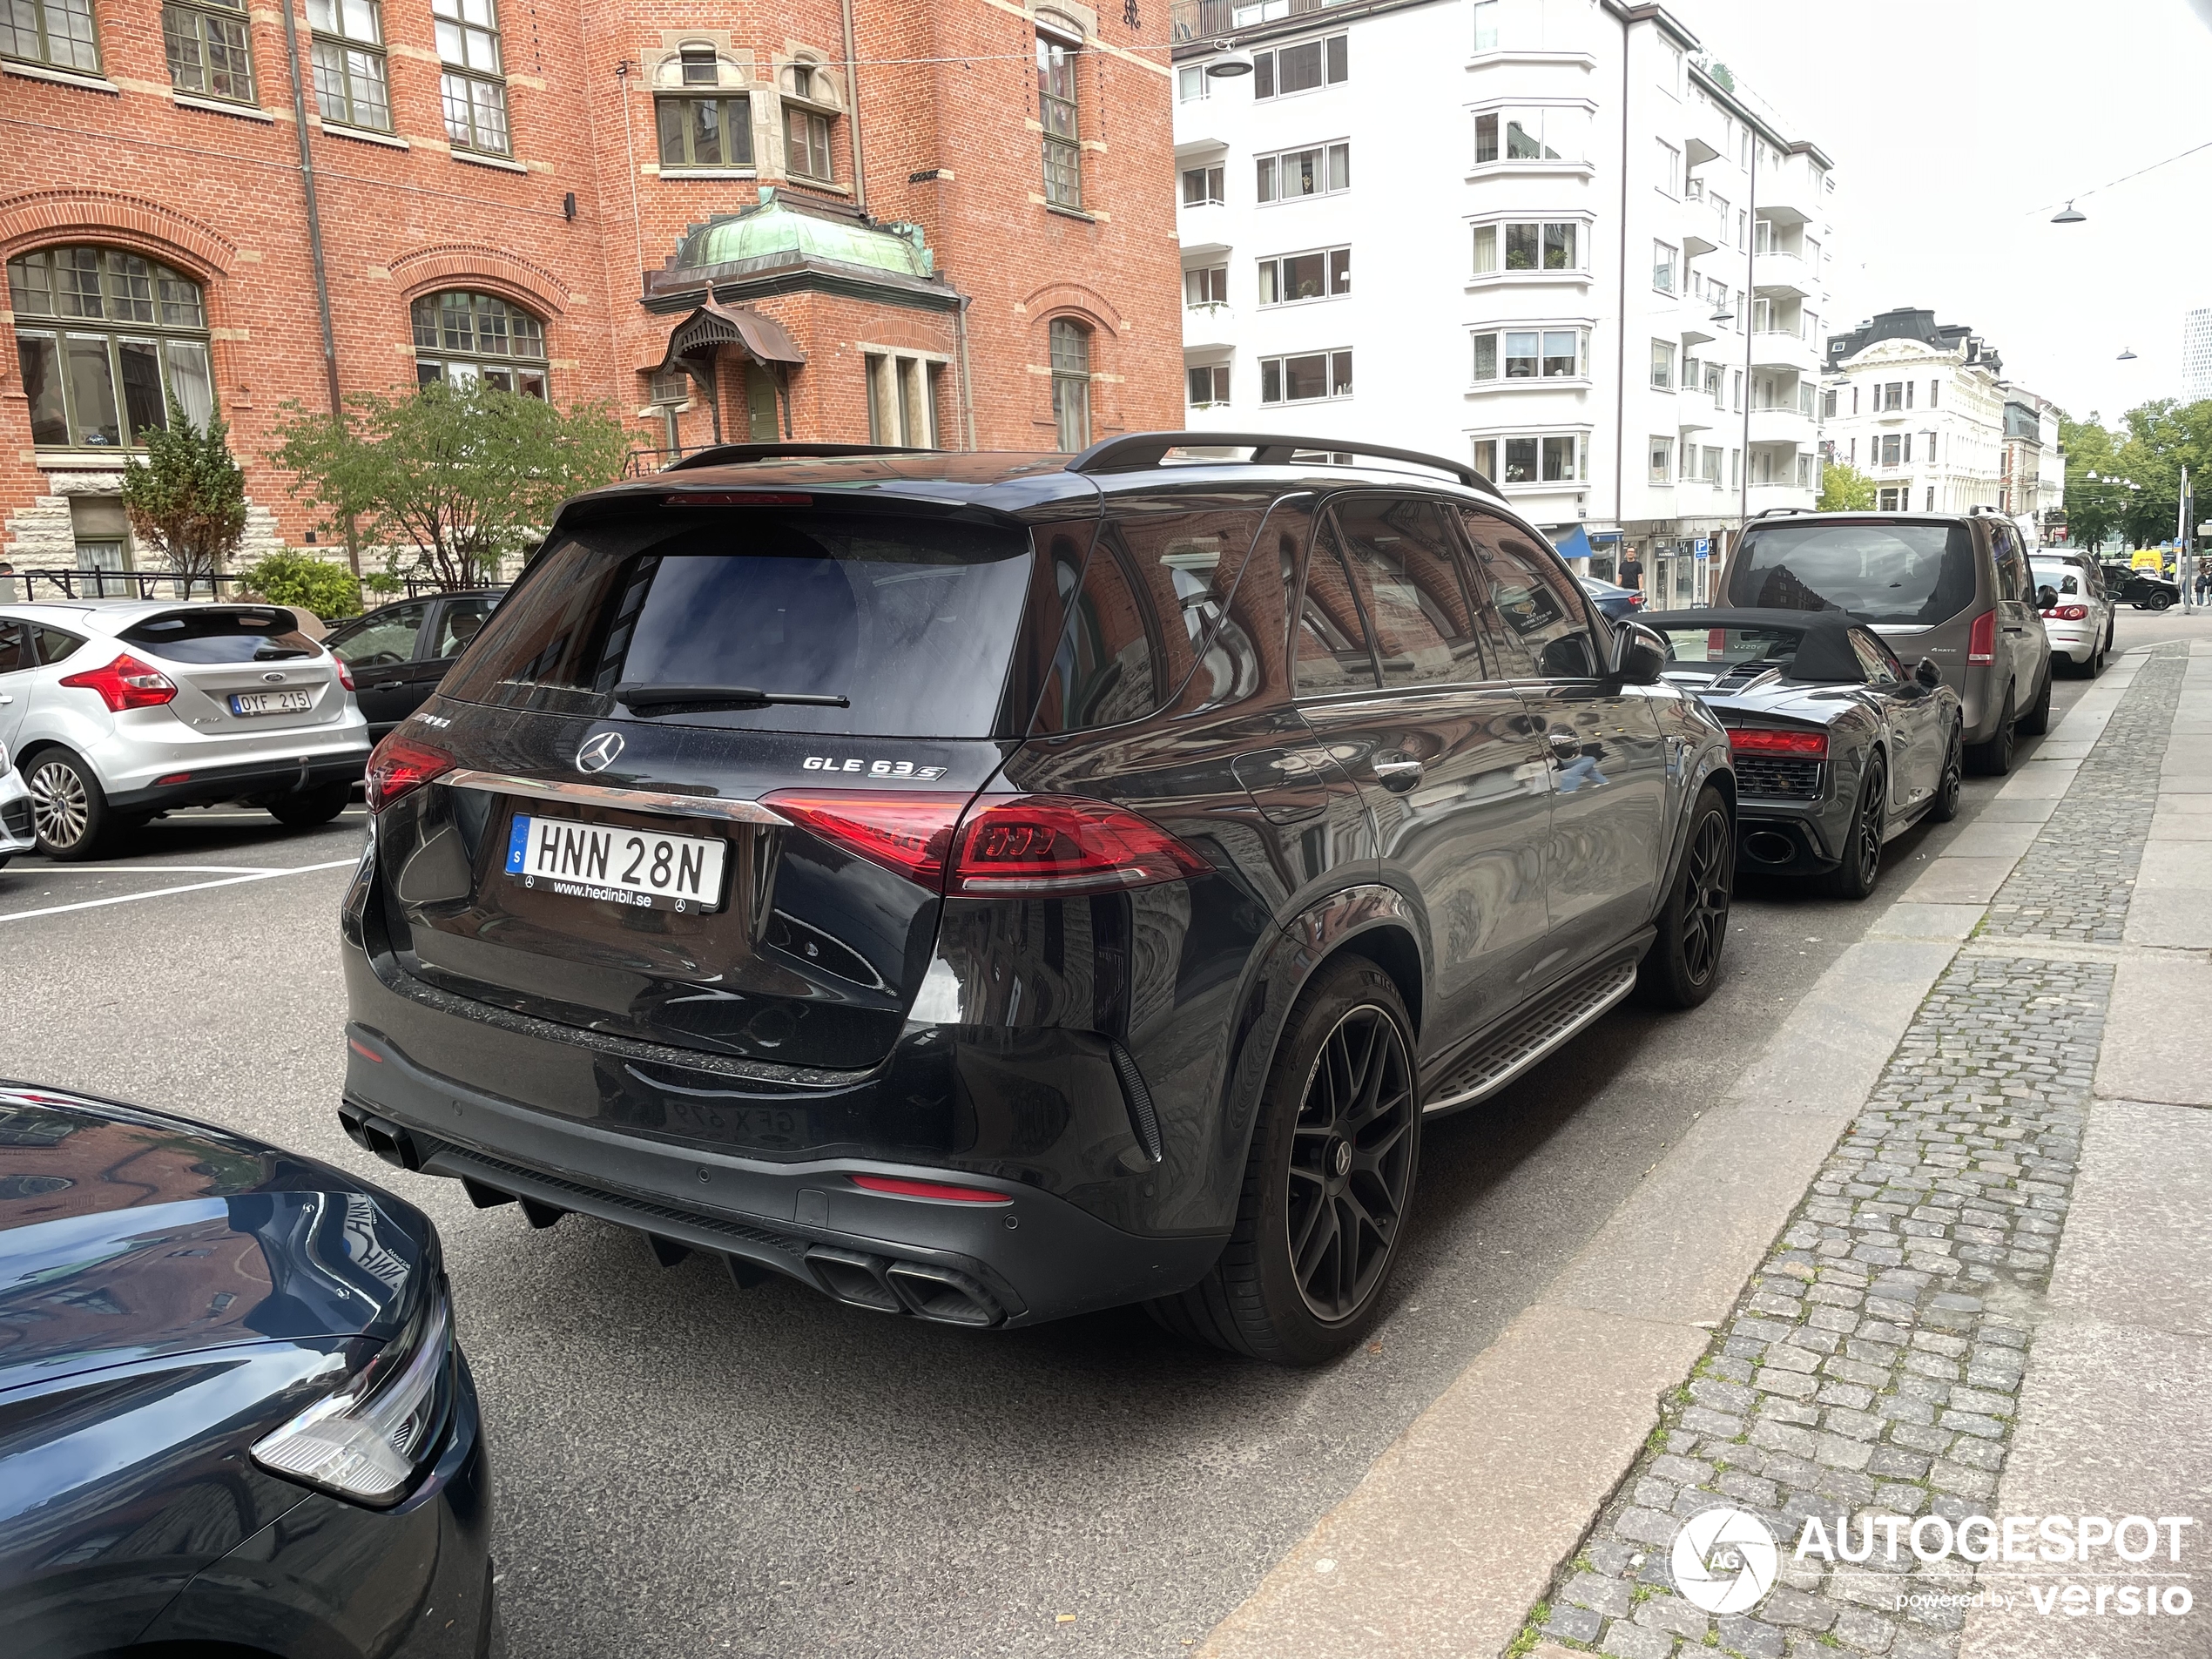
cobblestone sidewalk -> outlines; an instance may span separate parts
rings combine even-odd
[[[1515,1650],[1546,1642],[1637,1659],[1716,1650],[1755,1659],[1850,1653],[1901,1659],[1952,1659],[1973,1570],[1953,1556],[1932,1564],[1879,1547],[1885,1522],[1983,1514],[1996,1493],[2033,1328],[2066,1216],[2113,978],[2113,966],[2038,953],[2119,941],[2183,671],[2180,657],[2154,655],[2145,662],[2074,781],[1990,908],[1978,945],[1954,959],[1919,1011],[1875,1089],[1692,1376],[1663,1406],[1661,1424],[1547,1601],[1534,1608]],[[1676,1594],[1668,1552],[1684,1519],[1723,1505],[1759,1515],[1784,1546],[1777,1585],[1750,1612],[1713,1618]],[[1832,1537],[1871,1522],[1878,1546],[1864,1562],[1795,1561],[1791,1551],[1804,1521],[1817,1516]]]

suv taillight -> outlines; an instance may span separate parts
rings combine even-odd
[[[1995,610],[1991,609],[1976,617],[1971,627],[1966,661],[1970,665],[1994,664],[1995,657],[1995,637],[1997,617]]]
[[[769,793],[762,802],[821,839],[884,866],[919,885],[959,897],[1066,895],[1132,889],[1211,873],[1211,867],[1198,853],[1141,815],[1096,800],[1067,796],[1017,795],[980,801],[962,817],[966,795],[863,791],[790,792]]]
[[[2068,604],[2044,610],[2041,613],[2045,618],[2074,621],[2086,620],[2088,615],[2087,605]]]
[[[441,750],[395,731],[378,744],[368,760],[364,782],[367,806],[371,813],[379,813],[408,793],[455,767],[455,758]]]
[[[161,705],[172,702],[178,693],[175,683],[166,675],[126,653],[118,657],[102,668],[85,671],[61,678],[61,686],[93,690],[100,696],[111,712]]]

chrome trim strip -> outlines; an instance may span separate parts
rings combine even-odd
[[[789,827],[792,821],[756,801],[628,789],[591,783],[538,779],[464,768],[431,780],[449,786],[556,802],[594,805],[617,810],[664,813],[774,827]]]

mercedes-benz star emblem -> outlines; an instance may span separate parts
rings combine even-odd
[[[604,732],[592,737],[583,745],[577,755],[576,763],[579,770],[589,772],[599,772],[610,765],[620,754],[624,745],[624,739],[618,732]]]

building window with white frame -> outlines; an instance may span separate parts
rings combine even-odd
[[[1082,206],[1082,171],[1078,116],[1078,56],[1082,38],[1071,24],[1064,37],[1040,13],[1035,40],[1040,118],[1042,128],[1042,168],[1045,196],[1049,205],[1080,212]]]
[[[248,105],[255,101],[247,19],[242,0],[172,0],[161,9],[165,51],[173,87],[180,91]]]
[[[1347,399],[1352,395],[1352,352],[1348,349],[1262,358],[1260,361],[1262,405]]]
[[[1682,194],[1682,152],[1678,148],[1662,140],[1656,140],[1659,166],[1658,186],[1662,193],[1672,199],[1679,199]]]
[[[1349,189],[1349,143],[1345,142],[1309,147],[1256,158],[1257,199],[1261,204],[1302,199]]]
[[[1340,296],[1350,292],[1350,254],[1348,246],[1266,258],[1258,261],[1258,304],[1264,307]]]
[[[1342,84],[1348,79],[1348,35],[1339,34],[1253,53],[1253,97],[1259,101]]]
[[[1654,339],[1651,343],[1650,372],[1650,386],[1653,390],[1669,392],[1675,390],[1675,368],[1676,347],[1673,342]]]
[[[378,132],[390,132],[392,125],[380,0],[308,0],[314,89],[320,114],[325,121]]]
[[[1722,483],[1723,455],[1721,446],[1705,446],[1702,450],[1703,476],[1705,482],[1716,487]]]
[[[1230,402],[1230,364],[1192,365],[1186,369],[1186,403],[1193,408],[1225,406]]]
[[[1672,42],[1662,39],[1659,82],[1662,88],[1678,98],[1682,96],[1684,80],[1684,52],[1680,46]]]
[[[1653,484],[1670,484],[1674,478],[1675,439],[1664,436],[1654,436],[1649,440],[1649,482]]]
[[[1588,161],[1592,113],[1586,105],[1507,106],[1475,114],[1474,165],[1478,166],[1552,162],[1582,164]]]
[[[1584,226],[1577,220],[1534,220],[1484,224],[1474,226],[1473,273],[1476,277],[1516,273],[1583,273],[1587,239],[1582,234]]]
[[[1184,273],[1185,304],[1190,307],[1226,304],[1228,270],[1226,264],[1187,269]]]
[[[1177,72],[1178,101],[1185,103],[1207,99],[1211,94],[1211,79],[1203,64],[1190,64],[1180,68]]]
[[[1223,166],[1201,167],[1184,169],[1181,175],[1181,205],[1185,207],[1224,205],[1225,198],[1225,170]]]
[[[1473,334],[1473,379],[1478,385],[1506,381],[1570,381],[1588,378],[1588,327],[1482,329]]]
[[[1091,331],[1078,320],[1063,317],[1052,320],[1049,330],[1052,406],[1059,448],[1070,453],[1087,448],[1090,442]]]
[[[1585,435],[1571,434],[1510,435],[1476,437],[1472,443],[1475,469],[1500,486],[1575,483],[1583,481]]]
[[[1478,0],[1473,8],[1474,33],[1473,51],[1478,54],[1501,50],[1500,16],[1502,9],[1500,0]]]
[[[1656,291],[1673,295],[1677,290],[1677,247],[1662,241],[1655,240],[1653,247],[1652,285]]]
[[[455,149],[503,156],[510,154],[512,148],[500,35],[494,0],[431,0],[442,74],[442,99],[448,138]]]
[[[869,395],[870,437],[871,443],[923,448],[937,448],[935,407],[940,366],[919,357],[892,353],[867,353],[863,354]]]

